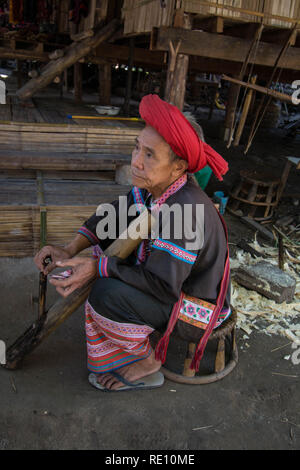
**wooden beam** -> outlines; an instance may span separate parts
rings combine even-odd
[[[170,103],[178,107],[178,109],[182,110],[184,106],[184,101],[186,89],[186,83],[188,71],[189,60],[189,56],[185,54],[179,54],[180,45],[180,41],[175,40],[173,41],[169,41],[169,61],[168,65],[166,86],[165,93],[165,100]],[[176,19],[176,23],[187,30],[191,30],[191,20],[189,15],[185,15],[179,10]]]
[[[189,70],[197,72],[220,74],[224,73],[229,74],[238,75],[241,68],[241,63],[227,60],[200,57],[200,56],[189,56]],[[112,64],[122,63],[126,64],[128,60],[129,48],[126,46],[122,46],[105,43],[95,49],[95,56],[87,56],[84,61],[102,65],[109,60]],[[161,70],[164,65],[164,57],[165,53],[161,51],[149,50],[141,48],[134,48],[134,64],[154,70]],[[286,83],[291,83],[299,78],[299,73],[285,68],[282,73],[281,80]],[[270,74],[270,67],[266,66],[254,65],[253,73],[258,75],[263,80],[269,79]],[[246,74],[250,71],[247,69]]]
[[[120,45],[115,45],[106,43],[98,46],[95,50],[94,58],[98,58],[97,57],[105,60],[109,59],[113,59],[117,63],[122,63],[127,64],[129,55],[130,48],[128,46]],[[135,47],[133,51],[133,58],[134,64],[141,64],[154,65],[163,64],[164,57],[164,53],[159,51],[150,51],[147,49]]]
[[[77,42],[81,41],[86,38],[94,36],[94,32],[91,28],[90,30],[87,30],[80,33],[75,34],[71,34],[70,37],[72,41]]]
[[[262,41],[268,43],[274,43],[279,44],[281,45],[285,43],[290,35],[290,29],[277,29],[273,30],[269,30],[264,32],[262,36]],[[291,41],[291,46],[295,46],[296,44],[297,38],[297,34],[295,34]]]
[[[222,17],[218,16],[214,16],[202,19],[198,19],[197,17],[193,19],[193,29],[200,29],[208,32],[215,33],[223,33],[224,27],[224,20]]]
[[[245,39],[249,39],[253,38],[256,32],[259,25],[260,24],[256,22],[250,22],[248,23],[242,23],[234,24],[234,26],[231,26],[224,29],[224,35],[234,37]]]
[[[47,62],[49,59],[49,53],[43,53],[35,51],[30,50],[21,50],[23,49],[14,50],[10,48],[0,47],[0,57],[1,59],[30,60],[37,60],[43,62]]]
[[[220,75],[225,74],[229,74],[238,76],[241,66],[240,62],[236,62],[225,60],[221,60],[194,56],[190,56],[189,66],[191,71],[197,72],[210,73]],[[272,68],[265,66],[254,65],[252,73],[259,76],[260,80],[264,80],[268,81],[271,73]],[[283,69],[280,79],[282,83],[291,83],[295,80],[299,79],[299,72],[296,70]],[[249,74],[251,65],[249,65],[246,71],[246,76],[250,75]]]
[[[28,99],[35,93],[51,83],[56,76],[61,74],[64,70],[77,62],[82,58],[90,53],[92,49],[98,46],[102,42],[108,39],[116,30],[119,24],[119,20],[114,20],[99,31],[92,37],[89,37],[80,42],[75,42],[65,49],[65,55],[53,62],[51,62],[42,69],[41,74],[38,78],[30,80],[24,87],[17,91],[17,96],[21,99]]]
[[[287,102],[291,104],[293,103],[292,96],[290,95],[285,94],[272,89],[249,83],[244,82],[225,75],[222,75],[222,80],[228,81],[237,85],[248,88],[252,90],[256,91],[282,101]]]
[[[218,34],[208,33],[194,30],[190,31],[185,29],[163,27],[156,29],[151,42],[151,50],[168,51],[169,47],[169,41],[181,41],[179,52],[184,54],[200,56],[208,58],[227,60],[235,62],[243,62],[251,46],[252,41]],[[255,57],[250,58],[250,63],[254,63],[258,65],[273,67],[280,52],[281,46],[261,42],[258,47],[257,53]],[[284,69],[300,70],[300,48],[291,47],[284,57],[279,66]]]

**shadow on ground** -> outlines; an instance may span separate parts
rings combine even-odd
[[[151,391],[139,391],[123,393],[103,393],[91,387],[87,379],[83,308],[75,313],[26,358],[21,368],[14,371],[0,370],[1,405],[0,418],[0,449],[147,449],[151,450],[244,449],[295,449],[299,447],[300,433],[299,392],[299,367],[284,359],[291,346],[271,352],[288,341],[278,336],[269,337],[261,333],[252,334],[248,342],[250,346],[246,348],[242,330],[238,332],[239,364],[229,376],[214,384],[193,386],[177,384],[167,380],[162,388]],[[1,277],[0,338],[9,344],[36,319],[36,305],[31,305],[31,295],[36,296],[38,288],[38,276],[31,259],[14,260],[1,258],[0,269],[7,274]],[[49,286],[48,299],[49,304],[55,300],[57,294]]]

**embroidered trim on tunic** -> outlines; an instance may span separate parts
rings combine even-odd
[[[99,242],[98,238],[89,230],[84,226],[83,226],[79,228],[78,233],[79,233],[87,237],[91,242],[94,245],[98,244]]]
[[[169,197],[175,193],[185,185],[187,181],[187,174],[185,174],[178,179],[162,194],[158,200],[154,201],[153,202],[154,205],[153,210],[156,206],[160,207]]]
[[[99,258],[98,267],[98,271],[99,277],[108,277],[107,265],[108,259],[108,258],[104,256]]]
[[[132,188],[132,192],[135,204],[138,211],[140,213],[144,210],[145,206],[145,204],[140,188],[139,188],[135,186]]]
[[[153,248],[164,251],[168,253],[172,256],[176,258],[189,264],[194,264],[196,260],[197,257],[198,256],[172,243],[159,238],[157,238],[153,244]]]
[[[206,329],[208,325],[214,310],[215,305],[203,300],[188,296],[185,294],[182,301],[178,318],[179,319],[194,326],[198,327],[202,329]],[[220,313],[217,320],[216,324],[214,328],[218,327],[230,316],[231,312],[231,308],[223,308]]]
[[[157,211],[160,207],[171,195],[175,193],[185,185],[187,181],[187,175],[185,174],[174,182],[163,194],[160,198],[152,203],[150,209],[152,211]],[[147,257],[150,252],[150,240],[148,239],[143,241],[135,251],[136,259],[136,266],[146,261]],[[137,210],[141,213],[145,206],[145,202],[142,195],[141,190],[137,187],[133,187],[132,192]],[[191,259],[187,260],[185,259],[183,260],[187,262],[193,264],[194,260],[191,263]],[[174,253],[174,248],[170,248],[173,254],[176,257]],[[162,249],[164,248],[156,246],[157,249]],[[183,259],[180,256],[179,259]],[[191,254],[189,255],[195,256]]]

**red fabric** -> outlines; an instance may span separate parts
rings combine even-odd
[[[207,144],[200,139],[192,126],[178,108],[160,99],[158,95],[150,95],[143,96],[139,109],[141,117],[146,123],[157,131],[171,147],[175,154],[186,160],[189,165],[187,170],[191,173],[196,173],[208,164],[218,179],[222,181],[222,177],[228,170],[228,164],[220,155]]]

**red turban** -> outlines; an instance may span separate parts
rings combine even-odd
[[[220,155],[207,144],[201,140],[192,126],[178,108],[160,99],[158,95],[150,95],[142,97],[139,109],[141,117],[147,124],[155,129],[171,147],[174,153],[188,162],[188,172],[192,173],[196,173],[208,164],[218,179],[222,181],[222,177],[228,170],[228,164]]]

